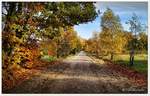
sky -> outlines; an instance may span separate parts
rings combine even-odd
[[[74,26],[75,32],[76,30],[78,34],[81,38],[88,39],[92,37],[92,32],[100,32],[101,30],[100,21],[101,23],[101,17],[107,8],[108,8],[112,9],[115,14],[115,15],[119,15],[120,19],[121,19],[121,23],[124,29],[124,30],[129,31],[129,25],[124,23],[126,22],[132,17],[133,13],[137,14],[137,16],[138,16],[141,23],[147,25],[148,25],[148,3],[146,2],[98,2],[94,5],[96,6],[96,10],[100,10],[102,13],[92,22],[88,22],[90,23],[76,25]]]

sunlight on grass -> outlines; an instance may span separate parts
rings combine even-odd
[[[135,57],[134,66],[131,68],[139,72],[147,74],[148,66],[148,55],[146,54],[136,54]],[[127,54],[123,55],[116,55],[114,59],[114,63],[115,62],[119,64],[122,64],[126,66],[129,66],[129,55],[125,55]]]

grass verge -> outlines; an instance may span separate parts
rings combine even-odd
[[[146,54],[136,54],[134,60],[134,65],[131,67],[132,69],[137,71],[141,73],[147,74],[148,70],[148,55]],[[125,66],[129,66],[129,62],[130,64],[129,59],[129,55],[125,54],[121,55],[118,55],[114,56],[114,60],[113,61],[118,64],[121,64]]]
[[[48,61],[46,62],[51,62],[56,60],[56,57],[51,56],[47,55],[45,55],[41,57],[41,60]]]

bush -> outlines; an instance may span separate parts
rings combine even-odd
[[[38,63],[34,63],[36,62],[38,57],[40,56],[38,50],[39,49],[32,48],[32,49],[27,47],[19,46],[17,48],[16,46],[13,50],[11,55],[8,55],[7,52],[6,53],[3,49],[2,52],[2,69],[3,67],[2,72],[2,86],[4,90],[7,89],[11,88],[17,83],[16,80],[18,74],[19,73],[15,74],[17,71],[20,72],[22,72],[20,71],[26,68],[31,68],[38,65],[36,64]]]
[[[51,56],[47,55],[45,55],[40,58],[45,61],[51,62],[56,60],[56,57]]]

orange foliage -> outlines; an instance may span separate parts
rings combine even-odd
[[[53,51],[49,50],[48,53],[48,55],[52,56],[55,55]]]
[[[44,9],[43,5],[41,3],[37,3],[35,7],[34,5],[34,8],[36,12],[40,11]]]

